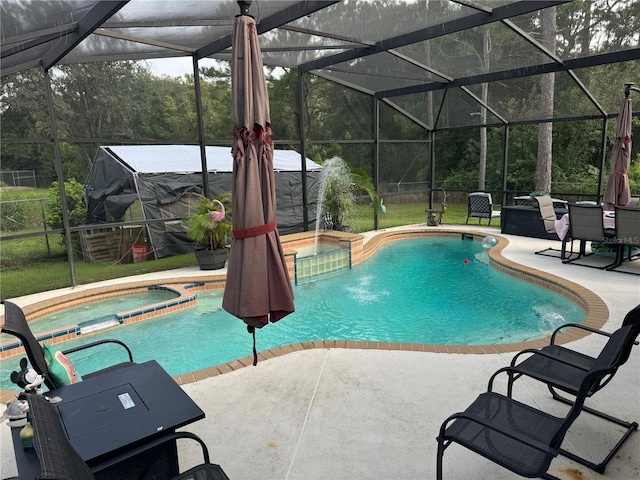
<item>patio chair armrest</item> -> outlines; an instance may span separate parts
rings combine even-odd
[[[530,378],[539,382],[543,384],[547,385],[547,382],[530,374],[530,373],[524,370],[520,369],[516,366],[508,366],[500,369],[495,372],[489,379],[488,383],[487,392],[494,392],[493,388],[493,384],[496,377],[503,373],[509,374],[510,378],[509,383],[513,384],[515,380],[523,376]],[[507,388],[509,393],[509,398],[511,394],[509,385]]]
[[[560,333],[560,331],[566,328],[575,328],[587,331],[609,337],[611,336],[611,333],[607,332],[591,327],[582,324],[574,323],[567,323],[556,328],[552,333],[550,341],[550,345],[554,345],[555,341],[556,335]]]
[[[197,435],[187,431],[178,431],[165,434],[144,444],[119,455],[105,462],[99,464],[91,469],[95,473],[118,464],[129,459],[166,443],[171,442],[175,442],[180,439],[188,439],[193,440],[200,444],[204,462],[200,465],[211,465],[209,451],[204,441]],[[153,459],[138,475],[137,480],[143,480],[148,477],[151,470],[156,459]],[[219,480],[228,479],[228,478],[222,469],[218,465],[215,474],[209,471],[209,475],[214,477],[208,476],[205,478],[211,478]]]
[[[92,468],[92,472],[96,473],[123,462],[138,455],[168,442],[173,442],[180,438],[189,438],[199,442],[203,450],[203,456],[206,463],[209,463],[209,454],[208,449],[202,439],[190,432],[171,432],[146,442],[142,445],[131,449],[116,456],[104,462],[99,463]],[[146,474],[144,471],[139,478],[139,480],[143,479]]]
[[[576,368],[580,368],[580,367],[571,362],[558,357],[551,354],[543,350],[535,349],[526,349],[517,353],[513,358],[511,362],[510,367],[517,370],[519,364],[514,363],[519,359],[521,355],[527,354],[536,355],[548,358],[556,362],[572,366]]]
[[[110,343],[117,344],[123,347],[126,351],[128,355],[130,362],[133,362],[133,356],[131,351],[127,345],[123,342],[119,340],[115,339],[105,339],[92,342],[79,346],[70,348],[63,351],[62,353],[66,355],[72,353],[90,348],[104,344],[108,344]]]

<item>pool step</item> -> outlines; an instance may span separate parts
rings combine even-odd
[[[490,263],[488,253],[485,251],[475,254],[474,256],[476,260],[484,264],[489,265]]]
[[[80,327],[80,333],[81,335],[94,332],[108,328],[120,325],[120,322],[116,319],[112,319],[110,320],[104,321]]]

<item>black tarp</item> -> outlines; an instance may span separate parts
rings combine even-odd
[[[198,201],[189,192],[202,193],[203,189],[199,150],[197,146],[172,145],[158,146],[99,147],[84,189],[88,210],[87,225],[129,221],[165,219],[166,223],[155,223],[147,226],[148,241],[151,245],[157,258],[185,253],[193,251],[193,244],[186,234],[188,223],[184,220]],[[302,178],[299,153],[292,151],[274,150],[274,167],[276,183],[277,215],[278,230],[281,235],[304,231],[303,219]],[[232,178],[230,148],[218,147],[207,147],[208,183],[211,198],[230,191]],[[309,229],[315,228],[315,204],[318,189],[320,166],[307,159],[307,178],[309,193]]]

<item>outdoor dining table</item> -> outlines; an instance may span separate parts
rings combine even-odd
[[[153,360],[144,363],[127,366],[45,393],[49,398],[58,397],[62,400],[55,404],[60,420],[73,447],[94,471],[96,479],[107,478],[127,479],[136,477],[151,463],[154,467],[147,473],[156,479],[169,478],[178,474],[177,448],[174,441],[158,445],[154,441],[188,424],[204,418],[205,414],[199,407],[158,363]],[[19,478],[31,479],[40,473],[40,465],[34,450],[24,450],[19,436],[20,428],[12,428],[12,437]],[[135,448],[141,453],[127,458],[127,453]],[[146,450],[144,445],[154,445]]]

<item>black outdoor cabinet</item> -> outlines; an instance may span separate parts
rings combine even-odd
[[[501,208],[501,233],[509,234],[560,241],[559,237],[554,233],[546,233],[539,209],[528,206],[506,206]],[[564,209],[555,208],[556,217],[559,219],[568,212]]]

